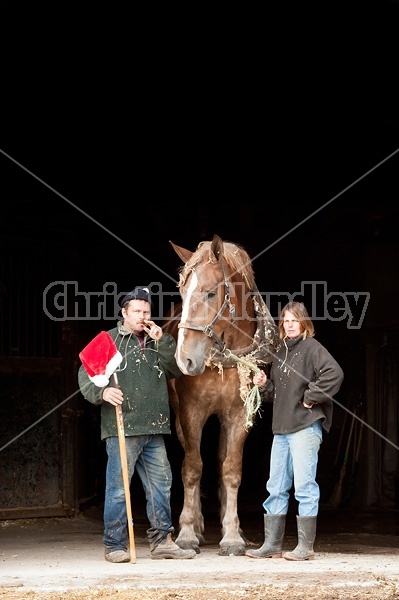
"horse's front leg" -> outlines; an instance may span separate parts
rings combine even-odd
[[[220,548],[219,555],[244,555],[246,543],[241,531],[238,515],[238,492],[242,476],[242,462],[244,445],[248,434],[242,426],[234,426],[230,424],[227,428],[222,423],[219,450],[219,461],[220,483],[219,491],[221,523],[222,529],[222,539],[219,544]]]
[[[176,542],[182,549],[193,549],[200,554],[200,545],[204,543],[204,522],[200,497],[200,488],[203,466],[200,451],[200,443],[201,439],[200,434],[193,440],[185,433],[186,444],[185,449],[185,456],[182,467],[182,478],[184,489],[184,499],[183,508],[179,520],[179,532]]]

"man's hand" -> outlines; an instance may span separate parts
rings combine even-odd
[[[162,328],[156,325],[154,321],[149,320],[145,320],[145,324],[143,327],[144,330],[152,339],[157,340],[161,339],[161,338],[163,334]]]
[[[103,390],[102,398],[104,401],[109,403],[115,406],[122,404],[123,400],[123,394],[121,390],[117,388],[112,387],[108,387]]]

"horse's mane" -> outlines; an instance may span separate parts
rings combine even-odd
[[[246,251],[241,245],[229,242],[223,242],[223,255],[227,265],[235,272],[239,273],[242,276],[250,290],[254,289],[255,282],[251,259]],[[197,248],[189,260],[180,267],[180,275],[178,287],[183,286],[190,272],[199,264],[204,260],[209,259],[210,241],[203,241],[198,244]]]

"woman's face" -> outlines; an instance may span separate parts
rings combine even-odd
[[[283,317],[283,324],[285,335],[289,338],[293,338],[297,337],[301,334],[303,330],[300,322],[291,312],[287,310]]]

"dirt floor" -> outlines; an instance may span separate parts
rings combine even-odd
[[[343,599],[348,598],[399,599],[399,516],[395,513],[364,513],[336,511],[320,513],[317,538],[315,545],[316,557],[314,561],[293,562],[282,559],[252,559],[242,556],[218,556],[219,528],[216,515],[206,517],[206,543],[195,558],[183,561],[169,560],[157,561],[151,560],[145,530],[148,525],[144,516],[135,520],[134,527],[137,563],[109,564],[103,558],[101,513],[95,508],[73,518],[12,520],[0,521],[0,597],[12,600],[89,599],[108,600],[221,600],[245,598],[250,600],[277,599]],[[249,544],[258,547],[264,539],[259,515],[244,515],[240,521]],[[288,516],[284,550],[291,550],[296,544],[295,515]]]

